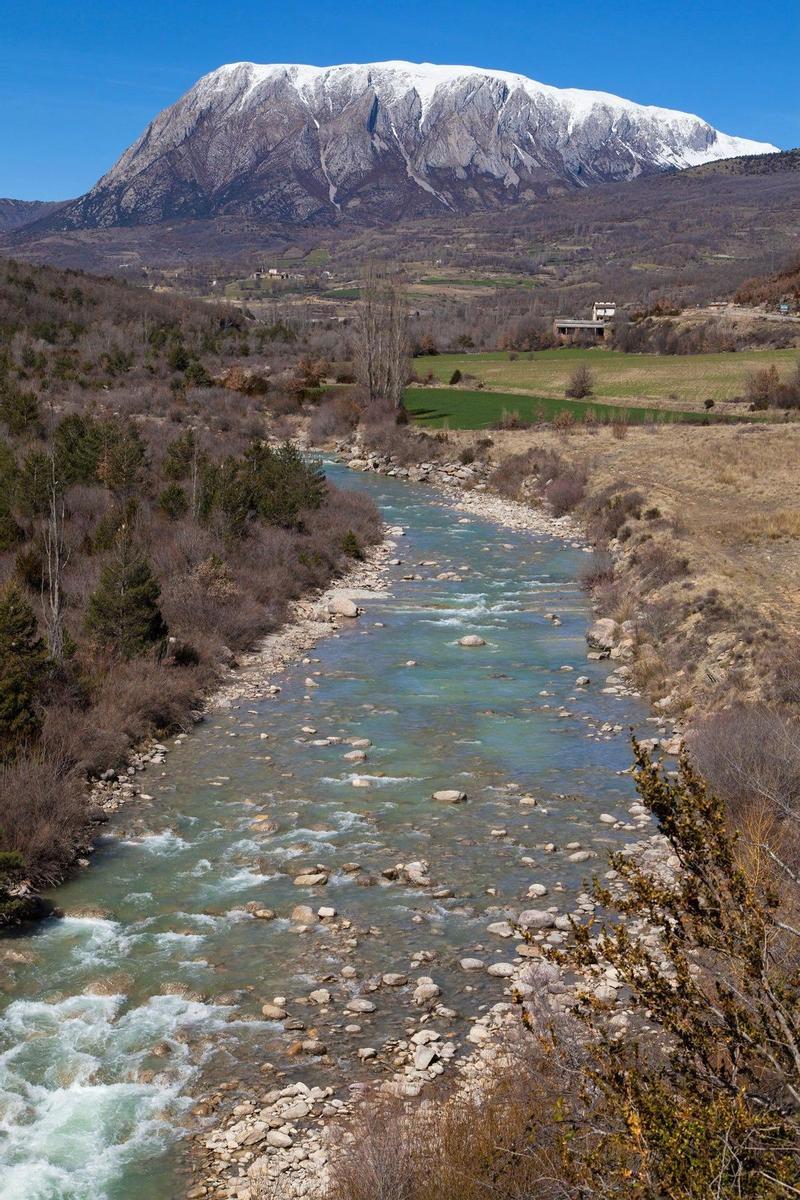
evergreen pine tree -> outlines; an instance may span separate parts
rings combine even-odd
[[[87,629],[101,642],[125,659],[141,656],[167,636],[167,627],[158,605],[160,586],[146,558],[134,547],[130,538],[124,532],[110,559],[102,570],[98,586],[90,599],[87,616]]]
[[[38,696],[42,683],[47,661],[47,654],[43,641],[38,636],[35,615],[21,588],[12,582],[0,590],[0,761],[9,761],[14,757],[22,745],[34,739],[39,732],[41,719],[38,709]]]

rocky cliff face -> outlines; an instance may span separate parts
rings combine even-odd
[[[160,114],[91,191],[50,219],[64,229],[153,223],[174,218],[232,214],[288,222],[337,219],[341,214],[371,220],[434,212],[491,209],[571,188],[669,170],[740,155],[770,152],[774,147],[721,134],[697,117],[669,110],[642,106],[606,94],[553,88],[515,74],[471,68],[391,63],[323,68],[242,63],[222,67],[200,80],[183,98]]]

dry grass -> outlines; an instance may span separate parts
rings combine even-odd
[[[743,541],[754,541],[762,538],[771,540],[800,538],[800,510],[780,510],[770,514],[759,514],[748,524],[743,524],[741,536]]]
[[[666,682],[683,670],[680,691],[700,712],[732,698],[762,699],[777,684],[778,646],[789,644],[800,621],[800,556],[796,553],[800,530],[800,427],[789,425],[744,428],[675,426],[629,427],[625,440],[616,440],[611,429],[575,430],[568,439],[546,430],[496,431],[491,453],[500,477],[519,477],[517,464],[557,456],[563,467],[585,474],[587,499],[581,505],[599,542],[618,533],[631,555],[652,568],[649,581],[625,593],[626,579],[603,611],[622,618],[637,615],[643,627],[662,610],[668,616],[655,630],[642,632],[648,649],[637,667],[637,679],[655,699]],[[712,622],[704,600],[712,596],[720,617]],[[470,434],[450,433],[453,443],[467,445]],[[664,546],[671,549],[674,560],[666,564]],[[681,638],[669,641],[680,626]]]
[[[522,1034],[501,1052],[493,1073],[489,1073],[476,1094],[461,1089],[409,1106],[395,1100],[378,1101],[362,1108],[334,1151],[326,1200],[485,1200],[489,1196],[512,1200],[565,1200],[575,1194],[563,1161],[563,1140],[576,1093],[571,1090],[583,1054],[568,1036],[558,1045],[548,1040],[546,1045]]]

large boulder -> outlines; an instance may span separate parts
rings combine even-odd
[[[530,909],[520,913],[518,920],[519,925],[527,929],[546,929],[553,928],[555,924],[555,915],[545,910]]]
[[[466,793],[457,789],[442,789],[433,793],[432,800],[440,802],[454,804],[464,803],[467,799]]]
[[[617,622],[611,618],[600,618],[593,623],[586,635],[586,639],[591,647],[604,651],[609,651],[617,644],[619,628]]]
[[[328,612],[332,615],[349,618],[356,618],[362,610],[355,604],[355,602],[347,597],[335,597],[327,604]]]

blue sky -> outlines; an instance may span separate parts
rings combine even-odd
[[[232,0],[111,0],[76,3],[0,0],[0,197],[59,199],[77,195],[91,186],[159,110],[171,103],[204,73],[230,61],[333,63],[393,59],[476,65],[519,71],[545,83],[610,91],[637,101],[696,112],[727,133],[769,141],[785,148],[800,145],[800,4],[795,0],[773,3],[744,0],[660,3],[630,0],[595,0],[591,3],[542,0],[408,0],[383,3],[378,0],[308,0],[304,3]]]

